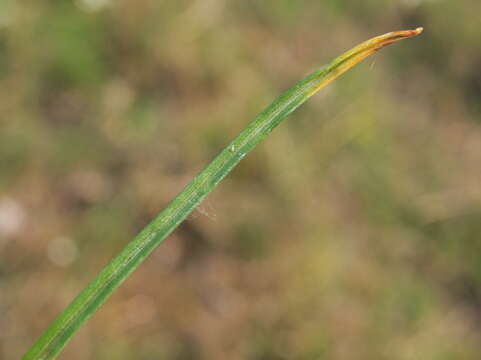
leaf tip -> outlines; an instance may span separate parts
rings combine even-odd
[[[420,34],[424,31],[424,27],[418,27],[415,29],[411,30],[407,30],[395,31],[391,32],[379,37],[383,41],[388,41],[386,42],[394,41],[392,42],[399,40],[416,36]]]

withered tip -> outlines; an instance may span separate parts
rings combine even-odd
[[[419,27],[415,29],[416,35],[417,35],[423,32],[424,28],[423,27]]]
[[[398,33],[402,34],[403,37],[411,37],[416,36],[422,33],[424,29],[423,27],[417,27],[416,29],[412,30],[401,31]]]

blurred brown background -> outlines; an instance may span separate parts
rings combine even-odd
[[[59,312],[138,231],[267,104],[303,76],[359,42],[388,31],[425,26],[425,34],[383,50],[321,92],[272,133],[119,289],[68,345],[59,359],[332,359],[447,360],[481,359],[481,69],[481,2],[437,0],[366,1],[214,0],[180,1],[129,0],[25,1],[1,0],[0,9],[0,359],[18,359]]]

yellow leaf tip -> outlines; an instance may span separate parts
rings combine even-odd
[[[391,35],[398,38],[407,38],[416,36],[422,33],[424,29],[423,27],[417,27],[416,29],[412,30],[395,31],[389,34]]]
[[[415,29],[416,36],[417,35],[418,35],[422,33],[424,29],[423,27],[419,27]]]

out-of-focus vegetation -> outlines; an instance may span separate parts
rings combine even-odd
[[[271,135],[144,264],[73,339],[60,358],[75,359],[478,359],[481,355],[481,75],[481,3],[473,0],[332,1],[132,1],[89,0],[24,2],[2,0],[0,8],[0,359],[18,358],[53,319],[111,257],[121,249],[235,134],[281,91],[336,54],[369,37],[392,30],[425,26],[423,37],[387,49],[323,91]]]

